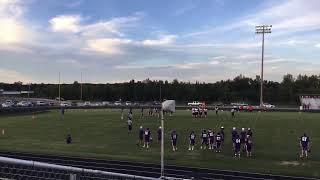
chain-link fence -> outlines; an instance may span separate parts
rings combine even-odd
[[[11,158],[0,157],[0,178],[7,179],[30,180],[36,179],[55,180],[155,180],[159,178],[154,178],[138,176],[109,172],[78,168],[51,164],[37,162],[31,161],[20,160]]]

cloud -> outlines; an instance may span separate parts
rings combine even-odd
[[[314,47],[319,48],[320,48],[320,42],[319,44],[315,44]]]
[[[21,3],[21,1],[17,0],[0,0],[0,42],[1,46],[5,46],[2,44],[6,44],[19,43],[25,41],[25,37],[29,37],[30,38],[32,37],[30,33],[29,32],[28,26],[25,26],[25,24],[22,19],[22,15],[25,11]]]
[[[136,13],[135,16],[119,17],[112,18],[106,21],[100,21],[89,24],[85,24],[85,18],[79,15],[60,15],[52,18],[49,22],[50,22],[52,31],[57,32],[65,32],[78,33],[83,36],[88,37],[96,37],[94,38],[114,35],[121,36],[125,36],[121,31],[127,28],[134,27],[136,22],[140,20],[143,14]]]
[[[82,18],[78,15],[61,15],[53,18],[49,21],[51,25],[52,31],[57,32],[69,32],[76,33],[80,31],[81,30],[80,23],[80,22]]]
[[[152,40],[148,39],[143,41],[142,44],[148,46],[152,46],[165,45],[173,43],[177,37],[176,35],[164,35],[158,39],[150,39]]]
[[[104,39],[100,39],[88,40],[87,42],[88,50],[90,50],[107,54],[111,55],[120,54],[124,53],[121,48],[122,45],[128,44],[132,42],[131,40],[127,39],[114,39],[106,38]]]

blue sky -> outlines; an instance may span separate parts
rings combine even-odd
[[[170,80],[177,79],[190,82],[200,81],[213,82],[235,77],[240,74],[251,77],[258,75],[260,71],[261,45],[261,36],[255,34],[255,25],[266,24],[272,24],[272,34],[266,34],[265,61],[265,79],[279,81],[284,74],[319,74],[320,64],[320,0],[270,0],[266,1],[250,0],[178,0],[174,1],[166,0],[161,1],[145,0],[7,0],[0,0],[0,82],[7,82],[24,81],[24,83],[35,82],[58,83],[58,73],[61,72],[63,82],[69,83],[80,79],[81,71],[85,82],[99,83],[127,81],[131,79],[142,80],[148,78],[153,79]]]

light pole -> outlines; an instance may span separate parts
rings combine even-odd
[[[261,73],[260,82],[261,80],[260,89],[260,107],[263,107],[263,85],[264,77],[263,79],[264,71],[264,37],[265,33],[271,33],[271,31],[272,25],[259,25],[261,26],[257,26],[255,27],[256,31],[256,34],[262,34],[262,49],[261,66]]]
[[[61,81],[60,76],[60,71],[59,73],[59,86],[58,84],[59,91],[58,89],[59,93],[58,91],[59,99],[59,106],[61,102],[61,92],[60,87],[61,89],[60,79]]]
[[[80,101],[82,101],[83,94],[82,83],[83,85],[82,80],[82,73],[81,71],[81,76],[80,89]]]

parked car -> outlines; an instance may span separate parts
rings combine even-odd
[[[44,106],[48,105],[47,102],[43,101],[36,101],[36,105],[39,106]]]
[[[275,108],[275,105],[269,104],[270,103],[265,103],[264,102],[263,107],[268,108]]]
[[[133,104],[129,101],[126,101],[125,104],[127,106],[131,106]]]
[[[84,102],[83,106],[90,106],[91,105],[90,101],[85,101],[87,102]]]
[[[112,104],[108,101],[103,101],[102,104],[103,106],[107,106]]]
[[[204,104],[198,101],[194,101],[186,104],[189,106],[198,106]]]
[[[115,101],[114,104],[115,106],[119,106],[122,105],[121,101]]]
[[[54,106],[56,104],[52,101],[49,101],[48,104],[50,106]]]
[[[13,107],[13,103],[8,103],[4,102],[6,103],[2,103],[2,107],[4,108],[8,108]]]
[[[27,101],[21,101],[17,103],[17,106],[20,107],[31,107],[32,105],[32,103]]]
[[[61,102],[60,105],[62,107],[71,107],[71,103],[69,102]]]

